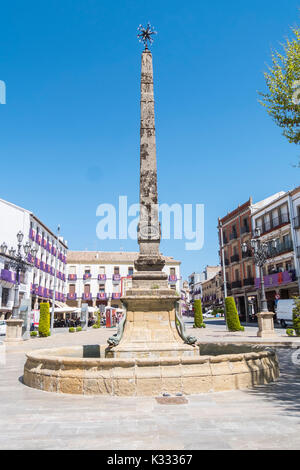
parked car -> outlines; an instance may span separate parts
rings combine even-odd
[[[0,322],[0,335],[6,335],[6,322],[2,320]]]
[[[285,328],[293,323],[293,317],[292,319],[293,314],[292,311],[295,306],[294,300],[292,299],[279,299],[276,306],[276,312],[277,320],[281,325],[284,329]]]

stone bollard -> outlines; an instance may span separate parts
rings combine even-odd
[[[23,319],[16,319],[12,319],[6,320],[6,337],[4,341],[7,342],[18,342],[23,341],[22,334]]]
[[[274,313],[272,312],[265,311],[257,313],[258,323],[258,329],[257,336],[262,338],[266,338],[275,337],[276,335],[274,328],[274,323],[273,319]]]

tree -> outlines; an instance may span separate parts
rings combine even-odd
[[[203,323],[202,304],[201,299],[198,299],[194,301],[194,327],[197,328],[205,328],[206,326],[204,322]]]
[[[244,331],[244,327],[240,325],[240,322],[236,306],[235,301],[233,297],[226,297],[225,300],[226,321],[227,325],[229,331]]]
[[[44,337],[50,336],[50,308],[49,303],[45,302],[46,303],[40,303],[40,309],[39,330],[39,336]]]
[[[300,144],[300,29],[292,28],[294,35],[292,40],[286,39],[286,43],[282,46],[285,52],[281,53],[275,50],[272,54],[272,66],[268,67],[269,71],[264,73],[265,78],[268,89],[268,93],[258,93],[263,98],[259,101],[266,109],[277,125],[283,129],[283,135],[287,138],[290,143]]]

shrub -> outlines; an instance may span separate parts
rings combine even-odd
[[[97,325],[97,324],[96,322],[93,326],[94,329],[97,329],[101,327]]]
[[[244,331],[244,327],[240,325],[239,317],[238,314],[235,302],[233,297],[228,297],[225,299],[226,313],[226,320],[227,326],[229,331]]]
[[[39,336],[44,337],[50,336],[50,307],[48,302],[42,302],[40,305],[40,309],[39,330]]]
[[[294,298],[295,306],[293,309],[293,327],[295,330],[296,336],[300,336],[300,300],[299,296],[297,299],[296,297]]]
[[[295,330],[291,328],[289,328],[286,330],[286,334],[289,336],[295,336]]]
[[[294,300],[295,306],[293,309],[293,328],[290,328],[286,330],[286,334],[289,336],[300,336],[300,298],[295,297]]]
[[[194,301],[194,310],[195,314],[194,315],[194,327],[197,328],[205,328],[206,326],[203,321],[202,306],[202,304],[201,299],[198,299]]]
[[[82,327],[77,327],[76,330],[78,332],[82,331]]]
[[[95,324],[97,327],[98,328],[102,327],[101,326],[101,315],[99,310],[95,313],[97,313],[97,320]]]
[[[38,331],[31,331],[30,334],[30,336],[35,337],[36,337],[38,333],[36,332]]]
[[[74,333],[72,332],[76,332],[76,329],[74,327],[70,327],[69,330],[69,332]]]

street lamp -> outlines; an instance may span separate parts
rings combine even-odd
[[[7,245],[4,241],[0,247],[1,254],[4,254],[5,256],[8,247],[7,246]]]
[[[30,265],[34,263],[28,261],[28,256],[30,252],[32,257],[34,261],[37,252],[37,248],[31,246],[31,244],[27,241],[25,245],[22,248],[22,243],[24,235],[20,230],[17,234],[18,248],[17,250],[12,247],[10,248],[9,253],[10,260],[8,262],[8,267],[14,269],[16,272],[16,281],[14,289],[14,299],[12,315],[12,319],[17,319],[19,315],[19,296],[20,274],[21,272],[25,273]],[[7,245],[4,241],[0,247],[1,251],[1,254],[6,254],[7,249]]]
[[[250,241],[250,247],[248,243],[242,243],[242,251],[245,253],[252,251],[254,259],[255,264],[259,268],[261,287],[261,311],[266,312],[268,311],[267,302],[265,294],[264,278],[263,273],[263,266],[265,265],[267,258],[269,258],[271,254],[270,247],[268,243],[261,241],[260,237],[261,235],[261,231],[259,227],[255,227],[254,236]],[[273,250],[276,249],[277,243],[275,239],[273,239],[268,241],[271,242],[271,247]]]

